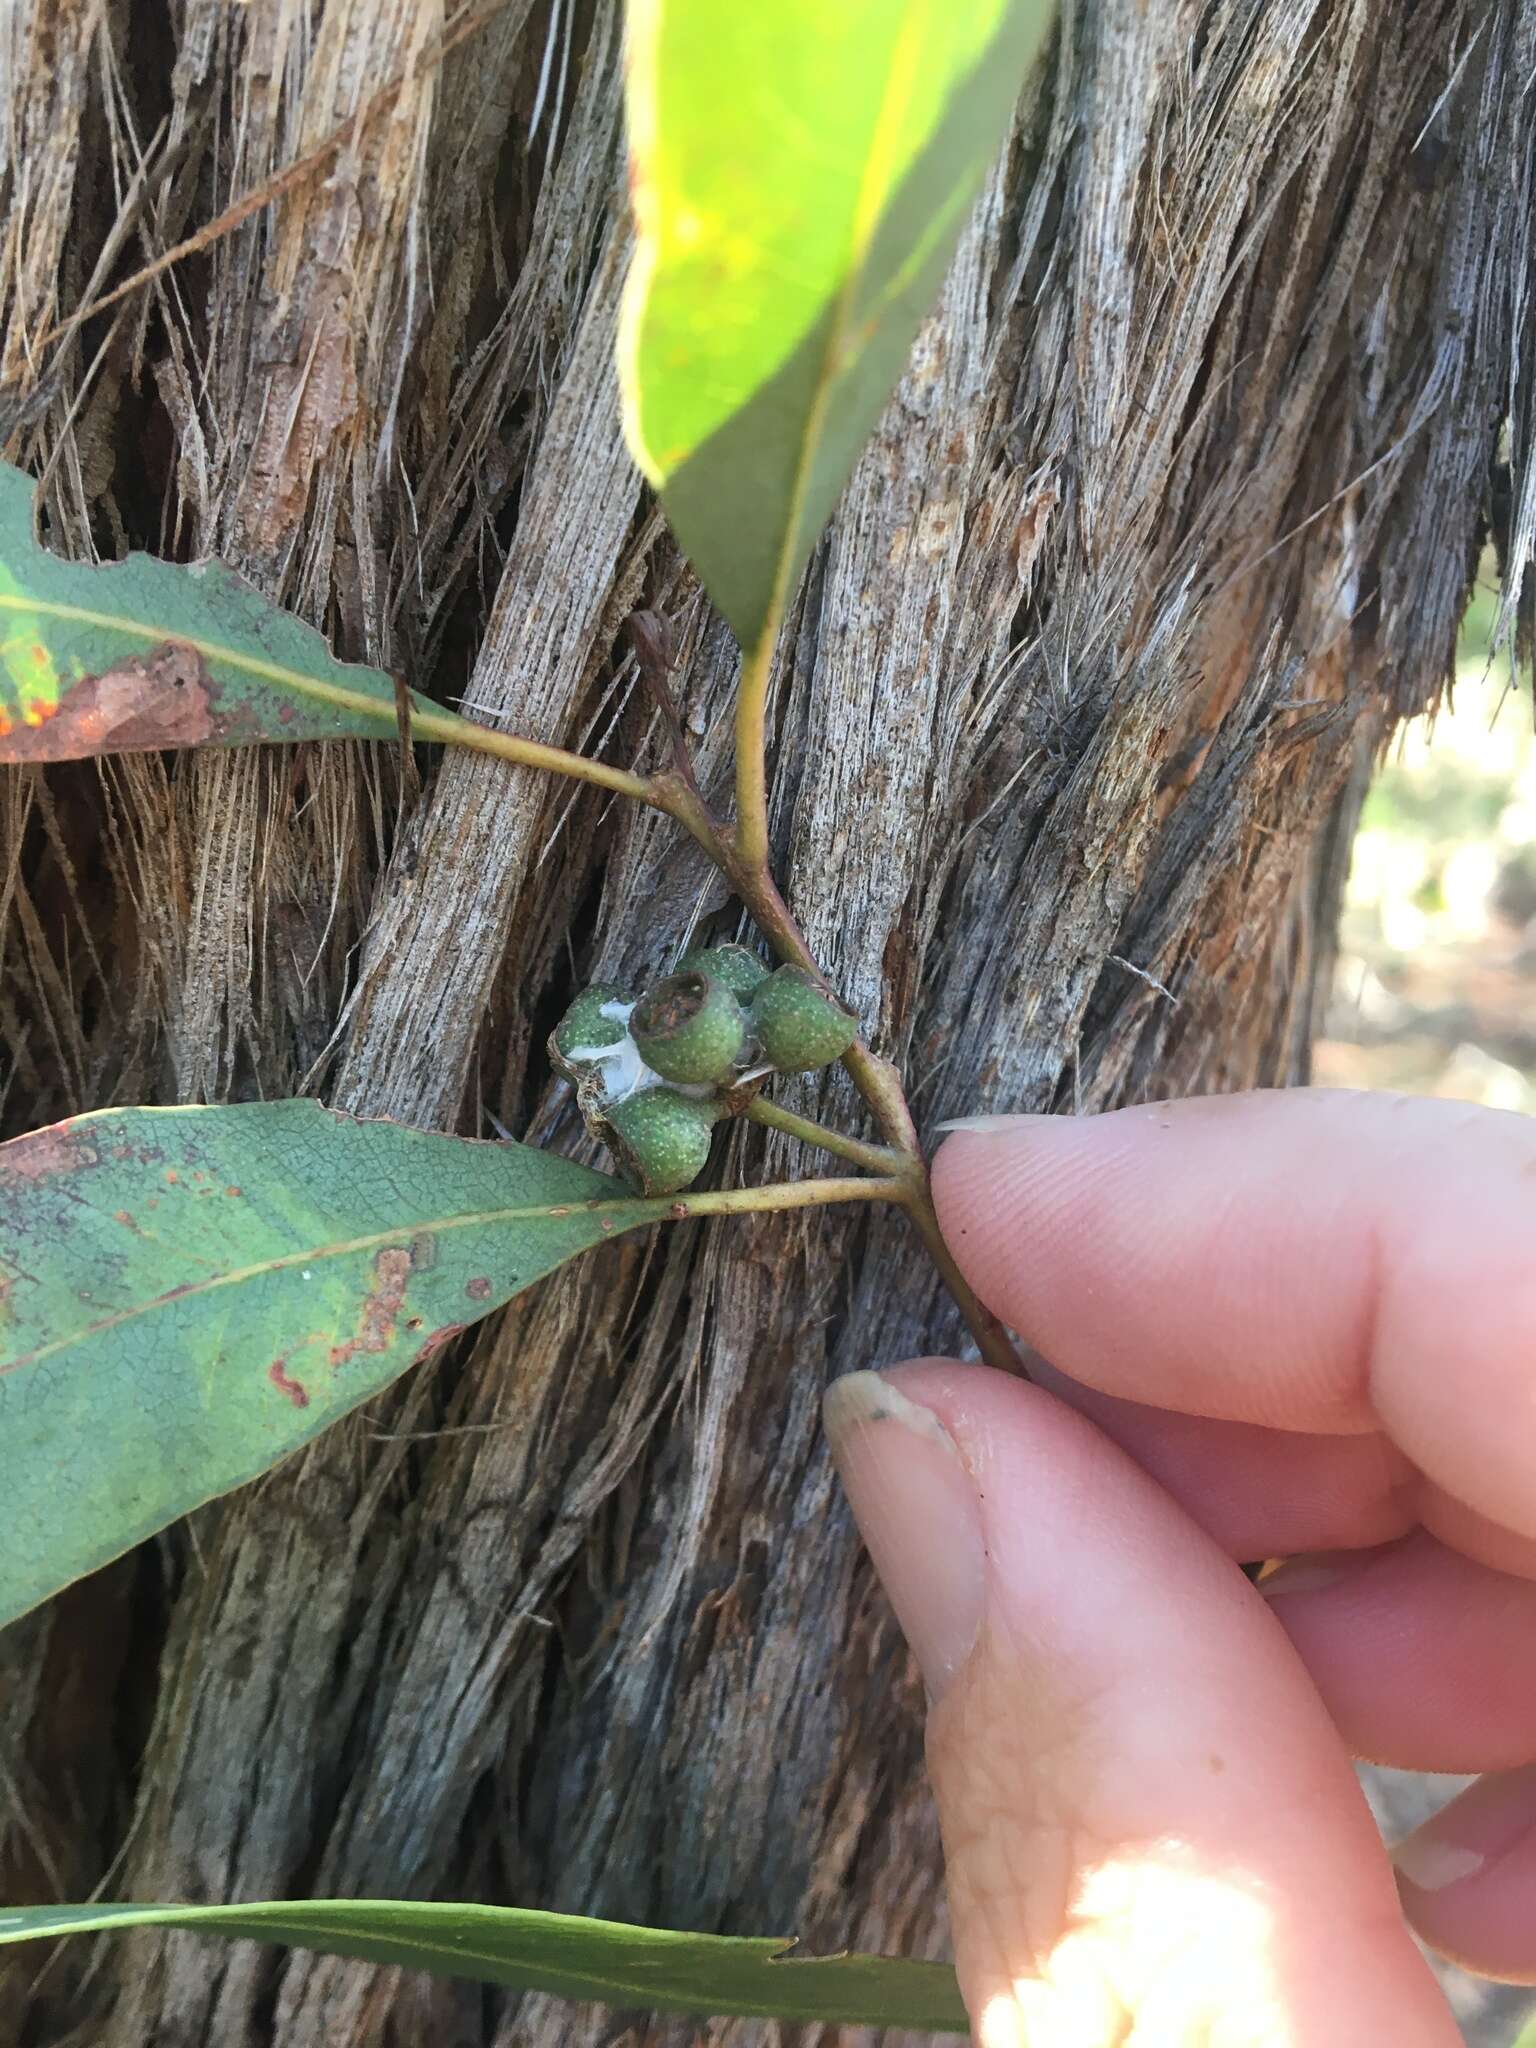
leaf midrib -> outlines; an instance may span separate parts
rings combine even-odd
[[[165,643],[190,647],[208,663],[220,663],[341,709],[362,713],[391,728],[395,724],[395,706],[381,697],[332,682],[311,673],[246,653],[225,644],[138,620],[128,615],[107,613],[21,593],[0,593],[0,611],[54,619],[90,626],[151,645]],[[462,723],[450,713],[423,710],[412,701],[412,727],[422,733]]]
[[[849,252],[842,283],[833,301],[832,316],[800,442],[785,524],[775,565],[771,599],[758,639],[775,633],[788,593],[787,587],[815,459],[852,322],[851,309],[858,286],[863,278],[884,203],[892,188],[890,171],[893,160],[890,141],[897,128],[897,112],[910,106],[913,60],[921,46],[913,28],[914,15],[932,10],[908,4],[893,43],[881,99],[852,212]],[[899,74],[904,77],[905,95],[898,101],[891,87]],[[904,67],[898,62],[909,49]]]
[[[374,1932],[365,1927],[354,1928],[348,1916],[330,1920],[321,1910],[313,1919],[301,1911],[292,1914],[252,1915],[245,1922],[297,1936],[297,1945],[304,1946],[303,1933],[324,1933],[350,1940],[374,1943],[394,1953],[402,1950],[417,1956],[491,1965],[504,1971],[522,1968],[550,1977],[608,1988],[619,1993],[656,1992],[657,1984],[646,1980],[643,1967],[633,1974],[577,1962],[543,1962],[533,1958],[509,1959],[495,1948],[479,1942],[429,1938],[394,1930]],[[751,1961],[765,1965],[787,1958],[794,1941],[777,1937],[758,1937],[765,1947]],[[650,1968],[661,1973],[676,1965],[673,1956],[658,1954]],[[674,1992],[672,1997],[701,1999],[700,2011],[710,2009],[705,1993]],[[225,1916],[225,1925],[236,1925],[243,1916],[236,1907]],[[825,1958],[806,1958],[810,1961],[830,1960]]]
[[[469,1940],[453,1939],[448,1928],[434,1938],[392,1926],[377,1931],[366,1924],[366,1913],[381,1906],[398,1910],[405,1901],[315,1901],[253,1902],[247,1906],[181,1907],[147,1906],[106,1913],[86,1911],[69,1924],[28,1932],[7,1927],[0,1915],[0,1945],[27,1938],[65,1938],[72,1933],[107,1932],[138,1925],[179,1926],[190,1930],[259,1929],[258,1940],[288,1940],[303,1948],[318,1939],[339,1939],[427,1959],[428,1969],[483,1963],[495,1972],[533,1975],[583,1986],[602,1986],[625,1997],[662,1995],[671,2011],[719,2012],[718,1994],[668,1986],[665,1979],[679,1959],[674,1951],[702,1944],[706,1951],[730,1951],[754,1969],[795,1971],[845,1963],[870,1963],[879,1969],[953,1976],[942,1963],[877,1954],[798,1955],[794,1936],[728,1937],[649,1928],[598,1919],[574,1923],[622,1938],[639,1937],[659,1953],[637,1956],[620,1969],[575,1959],[511,1956],[487,1942],[479,1931],[482,1912],[504,1910],[472,1905],[443,1911],[462,1913],[473,1931]],[[512,1908],[520,1934],[534,1935],[546,1921],[554,1932],[564,1933],[573,1925],[569,1916]],[[742,1995],[723,1994],[731,2012],[745,2017]],[[745,1994],[760,2002],[771,1988],[766,1984]],[[595,1998],[597,1990],[568,1994]],[[776,2006],[765,2008],[769,2018],[782,2010]]]
[[[625,1217],[625,1229],[674,1213],[674,1198],[615,1198],[608,1200],[580,1200],[570,1203],[511,1207],[397,1224],[389,1229],[312,1250],[300,1250],[196,1281],[130,1306],[6,1362],[0,1362],[0,1378],[167,1306],[285,1269],[390,1247],[423,1235],[442,1235],[454,1230],[543,1219],[563,1221],[581,1214],[597,1217],[613,1212]]]

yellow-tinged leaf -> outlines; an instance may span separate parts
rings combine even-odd
[[[619,351],[629,439],[704,583],[747,649],[754,646],[801,567],[897,376],[987,167],[1003,140],[1031,58],[1053,9],[1049,0],[777,0],[770,6],[720,6],[716,0],[630,0],[627,102],[638,251],[627,292]]]

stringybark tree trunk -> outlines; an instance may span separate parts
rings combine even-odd
[[[921,1123],[984,1105],[1060,1110],[1302,1079],[1353,820],[1374,750],[1439,691],[1490,514],[1522,562],[1533,530],[1528,320],[1535,0],[1068,0],[1064,26],[792,615],[772,706],[778,867],[814,950],[910,1078]],[[0,1637],[0,1890],[7,1899],[417,1894],[524,1902],[686,1926],[939,1954],[946,1939],[914,1673],[854,1544],[817,1428],[831,1373],[959,1340],[956,1320],[896,1218],[834,1210],[627,1238],[545,1283],[283,1468],[94,1577]],[[52,544],[81,554],[218,552],[359,656],[526,733],[645,763],[666,744],[620,630],[641,603],[678,624],[677,691],[706,788],[725,787],[735,655],[637,481],[620,441],[611,345],[627,246],[614,1],[0,0],[0,444],[41,474]],[[734,906],[668,820],[471,755],[401,765],[392,751],[335,744],[12,772],[0,789],[0,1086],[7,1132],[91,1105],[321,1092],[348,1109],[485,1135],[489,1116],[580,1151],[539,1049],[563,999],[592,975],[640,979],[694,930],[735,932]],[[300,1953],[146,1933],[109,1945],[6,1952],[0,2039],[140,2048],[569,2044],[613,2039],[614,2017]],[[321,142],[391,79],[402,85],[311,175],[99,316],[90,301]],[[805,1165],[790,1142],[737,1126],[719,1171],[754,1179]],[[859,1107],[837,1071],[794,1099],[852,1124]],[[630,2042],[759,2037],[638,2018]]]

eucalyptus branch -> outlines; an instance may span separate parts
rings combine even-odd
[[[690,833],[724,875],[780,958],[803,968],[827,987],[826,979],[804,939],[772,875],[765,856],[760,863],[743,854],[741,825],[733,830],[714,816],[697,788],[674,769],[643,777],[562,749],[503,732],[448,713],[412,712],[411,729],[421,739],[460,745],[523,765],[585,782],[631,798],[670,816]],[[894,1152],[909,1159],[920,1157],[920,1147],[896,1068],[858,1040],[842,1061]],[[761,755],[761,703],[759,699],[755,740]],[[760,760],[756,787],[766,788]]]
[[[746,1119],[867,1168],[874,1173],[890,1174],[902,1172],[907,1165],[902,1155],[887,1147],[872,1145],[784,1108],[763,1096],[756,1096],[744,1111]]]
[[[629,772],[569,751],[483,725],[448,711],[426,712],[412,707],[410,717],[411,736],[424,741],[461,746],[522,765],[583,781],[664,811],[673,808],[661,789],[659,779]]]
[[[868,1145],[810,1119],[800,1117],[759,1096],[744,1113],[748,1119],[887,1174],[897,1168],[896,1176],[881,1184],[899,1189],[891,1198],[906,1210],[965,1320],[985,1362],[1012,1375],[1027,1377],[1026,1368],[1005,1328],[978,1299],[959,1270],[939,1229],[925,1165],[886,1148]]]
[[[654,784],[665,787],[659,805],[686,827],[716,863],[780,958],[807,971],[826,987],[830,986],[805,940],[774,879],[765,858],[760,864],[742,858],[739,834],[717,820],[695,792],[677,778],[657,777]],[[921,1150],[896,1067],[872,1052],[861,1038],[844,1054],[842,1061],[892,1149],[906,1159],[921,1159]]]
[[[1005,1327],[981,1302],[959,1270],[942,1235],[932,1201],[926,1167],[906,1177],[904,1205],[975,1340],[980,1355],[987,1364],[1018,1377],[1028,1378],[1027,1369]]]

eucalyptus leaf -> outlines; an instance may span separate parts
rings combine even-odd
[[[1044,0],[774,0],[773,6],[720,5],[717,0],[633,0],[629,9],[627,102],[638,252],[629,283],[619,348],[628,433],[637,461],[660,493],[683,548],[745,649],[754,646],[799,572],[902,367],[920,319],[932,300],[986,169],[1004,138],[1030,61],[1055,7]]]
[[[0,1441],[4,1454],[8,1533],[0,1552],[0,1624],[203,1502],[264,1472],[457,1333],[557,1266],[616,1232],[680,1212],[680,1204],[635,1198],[612,1179],[535,1148],[457,1138],[343,1116],[308,1100],[201,1108],[121,1108],[81,1116],[0,1145]]]
[[[0,462],[0,762],[32,762],[197,745],[390,736],[397,730],[396,684],[380,670],[336,661],[318,632],[268,601],[222,562],[176,564],[139,554],[105,565],[71,563],[37,544],[33,526],[33,482],[22,470]],[[467,723],[411,692],[412,718],[425,737],[453,738]]]
[[[794,1943],[780,1938],[739,1938],[690,1934],[536,1911],[489,1906],[389,1901],[318,1900],[203,1907],[152,1904],[37,1907],[0,1912],[0,1944],[153,1925],[269,1941],[617,2006],[722,2017],[753,2016],[958,2033],[967,2028],[954,1973],[947,1965],[858,1954],[804,1958],[786,1953]]]

